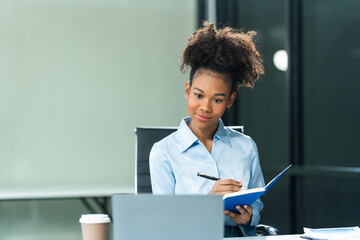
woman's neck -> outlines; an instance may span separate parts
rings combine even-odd
[[[218,124],[211,128],[202,129],[198,128],[192,124],[192,122],[191,121],[188,125],[190,129],[199,140],[199,141],[203,143],[203,144],[208,150],[211,154],[212,142],[213,144],[213,138],[217,130],[218,126]]]

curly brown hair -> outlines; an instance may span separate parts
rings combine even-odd
[[[203,27],[194,32],[189,39],[180,61],[180,68],[183,73],[187,70],[188,67],[191,67],[190,80],[190,84],[191,84],[196,71],[200,68],[207,69],[216,73],[223,74],[230,77],[231,81],[231,92],[235,91],[237,92],[241,86],[253,87],[256,80],[258,80],[260,75],[264,74],[264,70],[261,57],[255,46],[253,38],[257,33],[254,31],[250,31],[246,33],[236,29],[228,27],[222,29],[218,29],[212,24],[205,21],[203,23]]]

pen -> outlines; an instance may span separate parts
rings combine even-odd
[[[198,171],[197,176],[212,180],[216,181],[221,179],[204,173],[199,172]],[[247,187],[244,185],[240,185],[242,186],[238,186],[241,187]]]
[[[216,181],[221,179],[210,175],[199,172],[198,171],[197,176],[212,180]]]

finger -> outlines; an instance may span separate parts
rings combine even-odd
[[[233,219],[234,217],[235,219],[236,215],[235,213],[231,211],[225,210],[224,213],[225,215]]]
[[[214,185],[213,188],[215,191],[220,192],[233,192],[241,190],[239,186],[229,185]]]
[[[228,191],[238,191],[240,190],[240,186],[237,184],[217,184],[215,187],[219,189],[225,190]]]
[[[240,187],[239,186],[229,185],[221,185],[223,186],[219,186],[219,190],[226,191],[234,192],[235,191],[239,191],[240,189]]]
[[[224,211],[226,212],[225,215],[232,219],[235,222],[239,224],[245,224],[249,221],[246,220],[247,218],[240,214],[230,211]]]
[[[244,209],[244,208],[239,205],[237,205],[236,208],[239,212],[240,214],[244,214],[248,212]]]
[[[251,207],[248,205],[244,205],[244,209],[251,215],[253,214],[253,210],[252,207]]]
[[[219,183],[221,185],[229,185],[240,186],[242,185],[242,181],[238,181],[231,179],[224,179],[222,180],[218,180],[217,183]]]
[[[221,194],[231,193],[234,192],[238,191],[238,189],[230,187],[225,187],[217,186],[213,188],[214,192]]]

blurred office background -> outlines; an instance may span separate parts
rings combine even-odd
[[[357,72],[360,62],[359,1],[355,0],[190,0],[84,1],[0,0],[0,193],[37,191],[112,188],[125,193],[134,191],[135,126],[177,126],[181,118],[187,115],[183,91],[187,75],[179,73],[178,62],[187,39],[205,18],[220,26],[227,25],[258,32],[257,45],[264,58],[265,74],[252,89],[241,89],[235,106],[223,118],[228,125],[243,125],[246,133],[256,141],[266,182],[291,162],[294,168],[262,199],[265,205],[261,222],[277,227],[281,233],[302,233],[302,226],[315,227],[354,226],[360,224],[360,135],[360,85]],[[26,200],[0,201],[0,239],[52,239],[81,239],[78,218],[90,210],[78,199],[55,199],[51,200]]]

